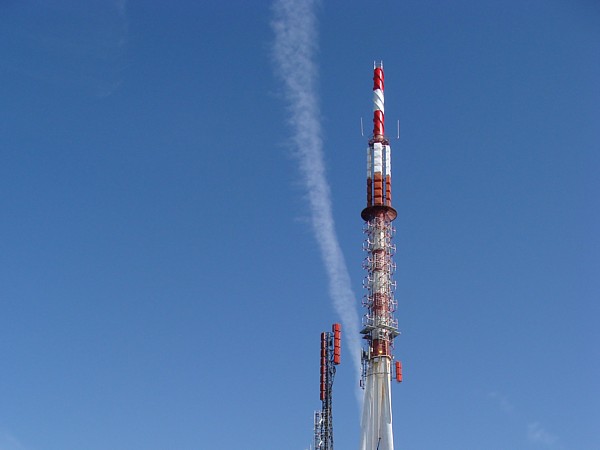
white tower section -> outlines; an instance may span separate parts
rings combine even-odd
[[[390,361],[389,357],[379,357],[373,359],[367,370],[365,385],[365,392],[361,425],[361,437],[360,450],[394,450],[392,423],[392,414],[390,380],[391,380]]]

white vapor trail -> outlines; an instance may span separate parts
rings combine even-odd
[[[293,130],[293,142],[306,190],[310,208],[312,226],[318,244],[329,281],[329,291],[335,310],[341,319],[345,339],[357,373],[357,380],[361,373],[359,327],[359,318],[355,307],[356,301],[343,255],[336,235],[332,213],[330,189],[325,176],[325,165],[323,159],[323,142],[316,84],[318,70],[314,58],[318,46],[315,8],[318,6],[318,0],[276,0],[274,4],[274,19],[272,24],[275,35],[274,50],[274,58],[278,75],[284,83],[284,93],[290,115],[289,120]],[[358,391],[357,396],[360,404],[360,396]]]

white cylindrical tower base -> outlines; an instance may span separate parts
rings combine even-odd
[[[392,423],[391,394],[390,386],[391,374],[391,360],[387,357],[378,357],[370,361],[365,380],[365,392],[361,425],[361,437],[360,450],[394,450]]]

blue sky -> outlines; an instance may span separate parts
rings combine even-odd
[[[0,2],[0,307],[0,450],[193,449],[306,449],[312,438],[312,412],[318,408],[318,334],[340,318],[332,303],[327,273],[314,232],[305,184],[292,143],[294,134],[282,79],[273,57],[273,10],[270,2],[199,2],[59,1]],[[401,140],[392,142],[399,306],[397,316],[402,333],[394,354],[403,361],[405,382],[393,388],[395,447],[416,450],[591,450],[600,448],[599,345],[600,250],[599,229],[600,6],[594,1],[566,0],[486,2],[464,1],[324,2],[316,7],[315,96],[336,235],[346,263],[359,314],[362,291],[362,219],[366,138],[360,135],[360,118],[371,119],[372,60],[384,60],[386,75],[386,118],[401,121]],[[334,385],[335,447],[357,448],[359,434],[356,373],[346,352]]]

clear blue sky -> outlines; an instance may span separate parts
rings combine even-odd
[[[309,212],[297,161],[289,150],[290,130],[280,79],[274,74],[270,2],[177,2],[32,0],[0,2],[0,435],[0,450],[307,449],[312,437],[312,412],[319,407],[318,366],[319,333],[338,320],[328,295],[326,274],[309,222]],[[362,295],[362,221],[365,139],[360,134],[360,117],[371,118],[372,60],[384,59],[386,74],[386,118],[402,122],[402,139],[393,142],[399,308],[397,314],[402,332],[394,352],[404,363],[404,384],[394,387],[393,407],[396,448],[414,450],[595,450],[600,448],[600,306],[600,182],[600,5],[592,0],[466,1],[412,1],[326,2],[319,8],[318,90],[327,169],[338,236],[358,300]],[[357,448],[359,431],[355,373],[347,353],[336,377],[334,404],[336,449]]]

